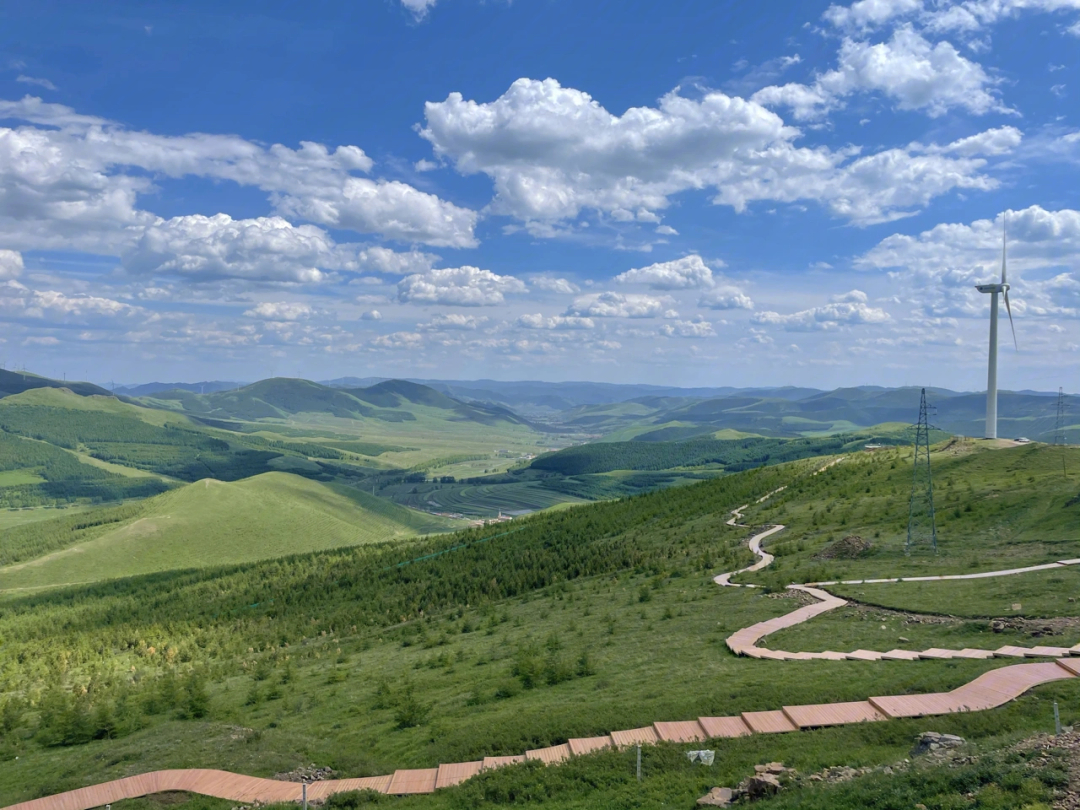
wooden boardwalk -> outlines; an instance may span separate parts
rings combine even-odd
[[[316,803],[335,793],[358,790],[395,795],[421,794],[456,785],[486,770],[535,760],[550,765],[601,750],[662,742],[693,743],[758,734],[784,733],[827,726],[993,709],[1013,700],[1037,685],[1080,676],[1080,647],[1003,647],[996,650],[951,650],[936,648],[920,651],[785,652],[761,648],[757,643],[770,634],[801,623],[847,603],[817,587],[835,582],[790,586],[819,600],[785,615],[741,629],[727,639],[728,646],[736,654],[771,660],[848,660],[895,661],[958,658],[1051,658],[1043,662],[1008,665],[988,672],[951,692],[871,697],[864,701],[782,707],[778,710],[749,712],[729,717],[701,717],[694,720],[664,721],[595,737],[570,739],[565,743],[512,756],[487,757],[476,761],[442,764],[436,768],[399,770],[383,776],[315,782],[307,787],[308,800]],[[300,802],[302,785],[214,770],[190,769],[154,771],[8,806],[5,810],[90,810],[120,801],[168,791],[181,791],[248,803]],[[759,547],[762,541],[785,527],[777,525],[760,532],[750,539],[750,548],[760,559],[751,567],[717,576],[714,581],[721,586],[738,587],[729,581],[734,574],[764,568],[774,559]],[[968,575],[917,578],[909,581],[987,578],[1080,564],[1080,560],[1065,560],[1048,565]],[[733,511],[729,524],[736,525],[745,506]],[[781,490],[776,490],[758,500],[763,501]],[[865,580],[878,583],[900,580]]]
[[[489,769],[535,760],[551,765],[596,751],[664,741],[697,744],[707,740],[759,734],[783,733],[828,726],[991,709],[1007,703],[1039,684],[1076,677],[1080,670],[1080,659],[1010,665],[987,673],[948,693],[872,697],[865,701],[783,707],[772,711],[745,712],[736,717],[701,717],[695,720],[665,722],[590,738],[572,739],[561,745],[528,751],[518,756],[490,757],[477,761],[443,764],[436,768],[399,770],[390,775],[316,782],[308,786],[308,800],[317,802],[335,793],[362,789],[390,795],[422,794],[457,784]],[[120,801],[166,791],[184,791],[245,803],[300,802],[301,784],[252,777],[218,770],[160,770],[8,806],[7,810],[90,810]]]

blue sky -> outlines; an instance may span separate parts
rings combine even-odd
[[[1080,0],[860,0],[852,4],[747,3],[586,3],[560,0],[370,0],[360,3],[110,3],[43,3],[0,10],[0,362],[51,375],[121,381],[357,375],[576,379],[694,385],[928,384],[976,390],[984,386],[988,301],[972,287],[999,274],[1002,212],[1009,212],[1011,297],[1021,351],[1003,345],[1000,380],[1005,388],[1076,389],[1080,375]]]

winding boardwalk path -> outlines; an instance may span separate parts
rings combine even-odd
[[[565,743],[512,756],[489,757],[471,762],[442,764],[436,768],[400,770],[385,776],[315,782],[307,787],[307,799],[316,803],[335,793],[363,789],[394,795],[420,794],[455,785],[489,769],[531,760],[552,764],[603,749],[661,742],[692,743],[764,733],[781,733],[828,726],[993,709],[1013,700],[1037,685],[1080,676],[1080,647],[1003,647],[995,651],[933,649],[921,651],[785,652],[760,647],[757,643],[774,632],[801,623],[848,603],[816,587],[835,583],[788,585],[819,600],[785,615],[741,629],[726,640],[733,653],[767,660],[909,660],[950,658],[1045,657],[1048,661],[1009,665],[990,671],[947,693],[870,697],[866,700],[840,703],[786,706],[770,711],[743,712],[739,715],[664,722],[589,738],[570,739]],[[189,769],[155,771],[12,805],[5,810],[89,810],[123,800],[168,791],[184,791],[240,802],[300,802],[303,788],[299,783],[258,778],[217,770]],[[762,541],[786,528],[775,524],[750,537],[749,547],[759,560],[747,568],[718,575],[713,581],[724,587],[756,587],[731,583],[731,576],[768,567],[774,558],[761,548]],[[1018,569],[952,576],[850,581],[842,584],[987,578],[1080,564],[1080,559]],[[734,509],[728,525],[738,526],[747,505]],[[757,500],[761,503],[779,492],[782,487]],[[837,459],[813,474],[842,461]]]

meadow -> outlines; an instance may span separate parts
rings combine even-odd
[[[785,484],[782,495],[746,512],[756,522],[783,513],[790,528],[776,537],[782,575],[791,580],[817,568],[908,565],[967,571],[975,547],[985,568],[1077,554],[1075,483],[1052,484],[1048,448],[942,448],[940,469],[966,497],[947,526],[951,553],[905,556],[886,545],[876,560],[813,561],[813,552],[852,529],[873,534],[870,512],[886,510],[879,526],[890,527],[907,505],[903,485],[911,479],[901,451],[865,454],[811,477],[825,459],[793,462],[612,502],[575,506],[494,526],[423,539],[406,539],[249,564],[143,576],[27,595],[6,594],[0,602],[1,795],[16,800],[154,768],[209,765],[266,776],[315,761],[351,777],[525,750],[648,722],[956,687],[1001,661],[801,662],[791,665],[735,658],[722,642],[736,628],[790,611],[794,604],[779,585],[758,591],[717,588],[711,576],[750,563],[746,529],[725,525],[730,510]],[[544,771],[527,766],[490,774],[453,790],[401,802],[432,807],[539,805],[568,808],[688,804],[715,784],[734,784],[758,762],[780,759],[807,772],[827,765],[896,763],[925,728],[962,734],[987,755],[1025,734],[1051,728],[1051,701],[1060,701],[1066,724],[1079,720],[1074,683],[1060,681],[993,712],[716,742],[719,767],[707,773],[688,763],[677,745],[645,751],[646,781],[637,784],[627,752],[612,752]],[[868,796],[894,789],[897,807],[952,794],[931,807],[967,807],[973,790],[1003,793],[999,807],[1019,807],[1046,799],[1048,786],[1033,775],[1003,778],[1023,765],[1005,761],[998,769],[897,779],[889,787],[869,776],[857,786],[821,786],[774,800],[771,806],[854,807]],[[1050,503],[1007,520],[980,506],[1028,485]],[[857,618],[808,622],[822,635],[839,634]]]
[[[138,503],[112,510],[119,520],[99,520],[96,526],[85,526],[94,516],[73,519],[67,515],[51,525],[37,524],[14,533],[1,552],[0,589],[20,590],[125,577],[161,571],[248,562],[296,553],[376,542],[450,530],[457,525],[452,521],[412,511],[343,485],[325,484],[277,471],[234,482],[206,479]],[[25,544],[38,554],[15,554],[15,549]]]

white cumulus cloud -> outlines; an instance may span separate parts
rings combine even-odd
[[[401,0],[402,5],[418,20],[424,19],[431,8],[436,5],[437,0]]]
[[[13,279],[21,275],[24,268],[23,259],[21,253],[12,250],[0,249],[0,281],[9,279]]]
[[[1069,209],[1053,211],[1034,206],[1018,211],[1008,211],[992,220],[984,219],[969,223],[943,223],[917,235],[893,234],[855,260],[856,268],[889,270],[926,312],[936,316],[985,317],[985,297],[974,291],[974,284],[1000,279],[1003,218],[1008,226],[1008,278],[1014,314],[1021,312],[1039,315],[1080,316],[1080,307],[1074,291],[1080,288],[1080,211]]]
[[[306,304],[291,302],[263,302],[243,313],[245,316],[270,321],[295,321],[309,317],[312,313],[312,308]]]
[[[518,294],[527,292],[526,284],[514,277],[498,275],[489,270],[468,266],[455,268],[432,269],[425,273],[409,275],[398,283],[398,300],[403,303],[455,305],[460,306],[493,306],[503,303],[507,294]]]
[[[405,252],[398,252],[382,246],[373,246],[362,249],[358,252],[356,264],[358,269],[369,270],[392,275],[403,275],[426,272],[440,258],[436,255],[416,250],[412,250]]]
[[[894,18],[922,10],[923,4],[922,0],[859,0],[849,6],[831,5],[822,16],[837,27],[862,29],[878,27]]]
[[[517,320],[518,326],[528,329],[567,330],[585,330],[595,328],[595,323],[592,319],[587,317],[558,315],[546,317],[541,314],[527,314],[520,316]]]
[[[755,307],[752,299],[739,288],[733,285],[722,285],[708,291],[699,298],[698,306],[715,310],[745,309],[750,311]]]
[[[660,316],[666,308],[663,300],[646,295],[626,294],[611,292],[583,295],[575,300],[567,310],[566,315],[588,317],[654,318]]]
[[[833,303],[788,314],[782,314],[772,311],[759,312],[751,317],[752,322],[761,325],[780,325],[787,331],[826,331],[835,330],[845,325],[878,324],[890,321],[890,316],[883,309],[871,307],[861,302]]]
[[[203,279],[228,277],[258,280],[288,281],[309,283],[321,281],[325,275],[319,267],[336,266],[338,262],[335,243],[323,230],[311,225],[295,226],[280,217],[265,217],[235,221],[225,213],[212,216],[191,215],[160,221],[148,227],[132,247],[123,254],[123,263],[131,272],[153,274],[167,273]]]
[[[530,278],[529,281],[533,288],[549,292],[564,294],[571,294],[580,292],[580,287],[576,284],[564,278],[553,278],[542,276]]]
[[[390,334],[379,336],[370,341],[370,345],[379,349],[404,350],[418,349],[423,346],[423,335],[413,332],[396,332]]]
[[[836,215],[864,225],[903,216],[954,189],[992,189],[997,181],[982,174],[986,159],[930,153],[918,145],[861,155],[859,148],[797,147],[794,142],[802,134],[760,103],[712,91],[695,100],[670,92],[655,107],[634,107],[617,117],[586,93],[549,80],[519,79],[498,99],[483,104],[453,92],[445,101],[425,104],[426,126],[421,132],[440,157],[450,160],[462,174],[485,173],[495,182],[491,212],[518,218],[538,236],[555,236],[568,231],[554,224],[576,217],[586,209],[618,219],[653,223],[675,194],[692,189],[715,188],[714,204],[728,205],[741,212],[753,201],[819,201]],[[907,80],[875,67],[873,55],[866,54],[853,80],[889,82],[889,90],[903,96],[903,103],[936,105],[952,98],[977,107],[980,96],[960,78],[926,96],[913,72]],[[834,80],[838,93],[848,80],[845,73]],[[926,59],[949,62],[937,49]],[[918,45],[901,38],[900,45]]]
[[[264,190],[279,213],[338,228],[379,234],[392,239],[453,247],[474,246],[477,214],[398,181],[357,177],[354,172],[369,173],[374,163],[358,146],[345,145],[332,148],[313,142],[302,142],[296,150],[277,143],[268,147],[235,136],[197,133],[172,137],[130,130],[117,123],[77,113],[73,109],[29,96],[19,101],[0,101],[0,118],[29,122],[17,128],[0,127],[0,234],[11,233],[23,241],[13,247],[111,250],[130,243],[154,217],[138,208],[138,196],[154,190],[148,173],[174,178],[191,176],[230,181]]]
[[[896,29],[888,42],[874,43],[846,38],[840,48],[837,67],[818,76],[812,85],[793,84],[767,87],[755,93],[752,99],[764,105],[792,107],[796,119],[815,119],[842,105],[847,96],[859,91],[880,92],[895,102],[899,110],[923,110],[933,118],[959,107],[975,114],[1006,110],[993,92],[994,82],[981,65],[966,58],[949,42],[931,43],[909,24]]]
[[[679,320],[663,325],[659,332],[667,337],[700,338],[714,337],[716,334],[712,324],[702,319],[696,319],[691,321]]]
[[[435,314],[428,323],[419,325],[419,329],[430,331],[452,330],[465,331],[474,331],[489,320],[485,317],[457,313]]]
[[[616,276],[613,280],[618,283],[637,283],[649,285],[652,290],[698,289],[712,287],[714,282],[712,272],[699,255],[692,254],[676,260],[651,264],[645,267],[632,269]]]

